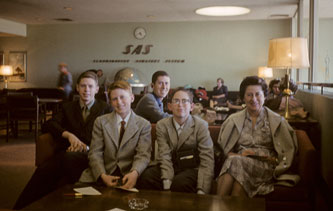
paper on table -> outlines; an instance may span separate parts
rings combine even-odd
[[[84,195],[101,195],[101,193],[92,187],[90,185],[89,187],[79,188],[74,188],[73,190],[80,193]]]
[[[112,208],[114,209],[106,210],[107,211],[125,211],[125,210],[118,208]]]
[[[139,190],[135,188],[127,189],[120,186],[116,186],[115,188],[116,188],[127,191],[132,192],[139,192]]]

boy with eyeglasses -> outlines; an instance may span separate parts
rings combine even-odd
[[[138,182],[138,188],[148,189],[167,190],[178,192],[189,192],[201,194],[210,193],[211,183],[214,171],[214,166],[213,143],[208,128],[208,124],[203,120],[190,114],[193,108],[193,97],[192,93],[185,89],[179,88],[173,92],[168,107],[172,112],[174,116],[160,120],[156,126],[156,132],[158,147],[158,165],[151,167],[144,171]]]

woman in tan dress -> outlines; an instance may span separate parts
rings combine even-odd
[[[286,120],[263,105],[267,94],[267,86],[264,80],[256,76],[245,77],[240,86],[240,96],[244,101],[247,108],[232,115],[223,123],[218,140],[218,143],[224,154],[225,160],[218,178],[217,179],[218,184],[217,193],[222,196],[229,195],[254,197],[256,195],[262,195],[270,193],[274,190],[274,183],[281,179],[281,175],[290,167],[297,149],[297,142],[295,133]],[[297,175],[291,175],[291,180],[297,180]]]

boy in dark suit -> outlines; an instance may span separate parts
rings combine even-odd
[[[77,181],[82,172],[88,165],[87,153],[90,144],[93,125],[96,118],[106,113],[111,112],[111,107],[104,102],[95,99],[95,95],[98,91],[98,79],[96,74],[92,72],[84,72],[78,77],[76,88],[80,96],[79,100],[63,104],[62,109],[56,116],[45,124],[43,130],[52,134],[53,138],[57,141],[57,150],[56,155],[36,169],[32,177],[16,202],[14,209],[21,209],[27,205],[54,190],[58,187],[59,183],[72,183]]]

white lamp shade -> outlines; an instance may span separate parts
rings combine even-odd
[[[258,76],[262,78],[271,78],[273,77],[273,73],[272,68],[264,67],[259,67],[258,70]]]
[[[0,68],[0,75],[5,76],[9,76],[13,75],[13,70],[12,66],[8,65],[1,65]]]
[[[308,55],[307,38],[291,37],[289,38],[283,38],[273,39],[269,41],[269,50],[268,63],[268,67],[285,69],[286,68],[307,68],[310,66],[309,63]]]

